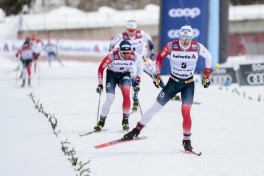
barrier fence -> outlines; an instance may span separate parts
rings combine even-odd
[[[253,64],[243,64],[239,65],[239,69],[237,70],[232,69],[234,68],[218,68],[210,80],[212,84],[219,84],[223,85],[227,83],[228,82],[232,84],[233,83],[237,83],[241,86],[253,86],[264,85],[264,63],[255,63]]]
[[[58,55],[65,56],[106,56],[108,53],[109,45],[110,41],[106,40],[60,40],[50,39],[50,42],[54,44],[57,48],[57,51]],[[24,41],[25,40],[0,40],[0,55],[10,56],[14,56],[16,53],[21,47]],[[41,55],[45,55],[44,47],[48,42],[48,40],[42,40],[43,43]]]

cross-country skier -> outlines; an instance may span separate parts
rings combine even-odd
[[[37,34],[35,33],[33,33],[31,37],[31,43],[32,43],[34,47],[33,48],[33,57],[34,55],[33,59],[34,69],[34,73],[36,72],[36,68],[37,62],[38,57],[39,57],[43,47],[43,42],[39,39],[37,38]]]
[[[48,54],[48,58],[49,66],[51,66],[51,56],[54,56],[56,60],[60,63],[61,66],[63,66],[63,65],[60,59],[57,55],[56,53],[57,51],[57,46],[54,44],[49,41],[51,40],[48,40],[48,42],[44,47],[44,49],[47,53]]]
[[[107,115],[114,100],[115,96],[115,89],[117,84],[121,90],[123,97],[123,117],[122,124],[123,130],[127,131],[129,128],[129,121],[128,123],[129,117],[131,104],[130,95],[130,90],[131,84],[130,69],[135,63],[137,67],[137,73],[136,80],[133,85],[133,90],[137,93],[140,89],[140,79],[143,68],[141,62],[136,62],[136,60],[141,59],[133,50],[132,52],[131,44],[127,41],[122,41],[119,48],[113,50],[104,58],[99,67],[98,72],[98,80],[99,84],[96,90],[100,95],[103,90],[103,72],[105,68],[107,68],[106,83],[106,93],[107,97],[104,104],[101,109],[100,120],[94,128],[94,132],[101,131],[104,126]]]
[[[121,41],[125,40],[130,42],[133,50],[139,55],[144,56],[143,61],[146,60],[147,64],[147,65],[144,66],[144,72],[150,75],[150,73],[155,76],[156,74],[155,62],[156,56],[155,57],[154,47],[151,36],[149,34],[142,30],[137,30],[137,25],[136,21],[132,20],[128,20],[126,27],[128,29],[124,32],[117,35],[111,42],[109,51],[114,48],[118,47],[118,45]],[[138,100],[137,95],[134,91],[133,98],[133,104],[132,111],[137,111],[138,107]],[[136,80],[137,67],[133,66],[131,72],[132,82],[133,84]],[[160,86],[163,87],[163,84]]]
[[[31,65],[33,58],[33,46],[31,42],[29,37],[27,37],[24,43],[21,48],[20,48],[16,54],[16,57],[19,57],[20,54],[20,59],[22,63],[23,67],[22,74],[22,83],[21,87],[23,87],[25,86],[26,74],[27,71],[28,75],[28,84],[30,87],[31,83]]]
[[[193,31],[191,26],[186,25],[181,27],[179,40],[167,43],[157,56],[156,65],[157,73],[156,80],[156,85],[160,85],[160,77],[159,75],[161,68],[163,58],[170,55],[170,59],[171,75],[167,84],[161,91],[158,96],[155,102],[149,110],[147,110],[143,116],[134,129],[125,135],[124,134],[123,140],[129,140],[139,135],[144,126],[151,120],[153,116],[161,110],[165,105],[176,93],[181,92],[182,102],[182,108],[181,108],[183,119],[183,141],[182,141],[185,151],[192,151],[191,140],[190,142],[192,121],[191,119],[190,112],[193,101],[194,91],[194,81],[193,74],[197,65],[198,55],[204,56],[205,60],[205,70],[204,75],[202,80],[204,88],[207,88],[210,84],[209,78],[211,63],[211,55],[209,51],[201,44],[195,41],[192,41]]]

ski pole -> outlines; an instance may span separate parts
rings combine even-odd
[[[37,65],[38,69],[38,83],[40,87],[40,76],[41,72],[40,67],[40,61]],[[36,62],[37,62],[37,61],[36,60]]]
[[[152,79],[157,81],[157,80],[154,76],[149,68],[148,69],[147,63],[148,63],[146,59],[145,60],[145,56],[143,56],[144,63],[149,73],[152,78]],[[162,79],[161,80],[163,84],[164,85],[165,85]]]
[[[142,110],[139,100],[138,96],[138,92],[137,91],[136,95],[138,102],[139,107],[141,114],[142,117],[143,115]]]
[[[16,70],[16,77],[15,88],[17,88],[17,80],[18,74],[18,70]]]
[[[21,63],[17,57],[17,68],[15,69],[16,73],[16,81],[15,88],[17,88],[17,81],[18,77],[17,79],[18,75],[18,74]]]
[[[150,75],[154,80],[155,78],[150,70],[147,65],[148,62],[147,61],[145,57],[143,56],[144,63]]]
[[[97,124],[99,120],[98,121],[99,117],[99,113],[100,105],[101,93],[99,93],[99,101],[98,106],[97,119]]]
[[[218,68],[219,64],[216,64],[216,66],[213,70],[209,76],[209,79],[211,77],[216,70]]]

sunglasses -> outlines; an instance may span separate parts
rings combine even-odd
[[[136,32],[136,29],[127,29],[127,32]]]
[[[121,53],[126,55],[131,53],[129,52],[121,52]]]
[[[182,36],[180,36],[182,40],[191,40],[192,38],[192,36],[180,35]]]

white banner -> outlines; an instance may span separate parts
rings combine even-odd
[[[87,41],[81,40],[59,40],[58,43],[58,51],[59,55],[72,56],[106,56],[108,53],[110,42],[111,41],[106,41],[86,40]]]
[[[104,40],[106,41],[96,40],[59,40],[57,41],[53,39],[51,39],[51,43],[56,44],[57,44],[57,49],[58,55],[71,56],[105,56],[108,54],[109,44],[110,46],[110,41]],[[2,55],[15,56],[16,52],[20,49],[24,41],[25,40],[0,40],[0,55]],[[44,46],[48,43],[48,40],[43,40]],[[44,55],[47,53],[43,50],[40,55]]]
[[[25,40],[0,40],[0,55],[15,56],[15,55],[22,45],[24,41]]]

